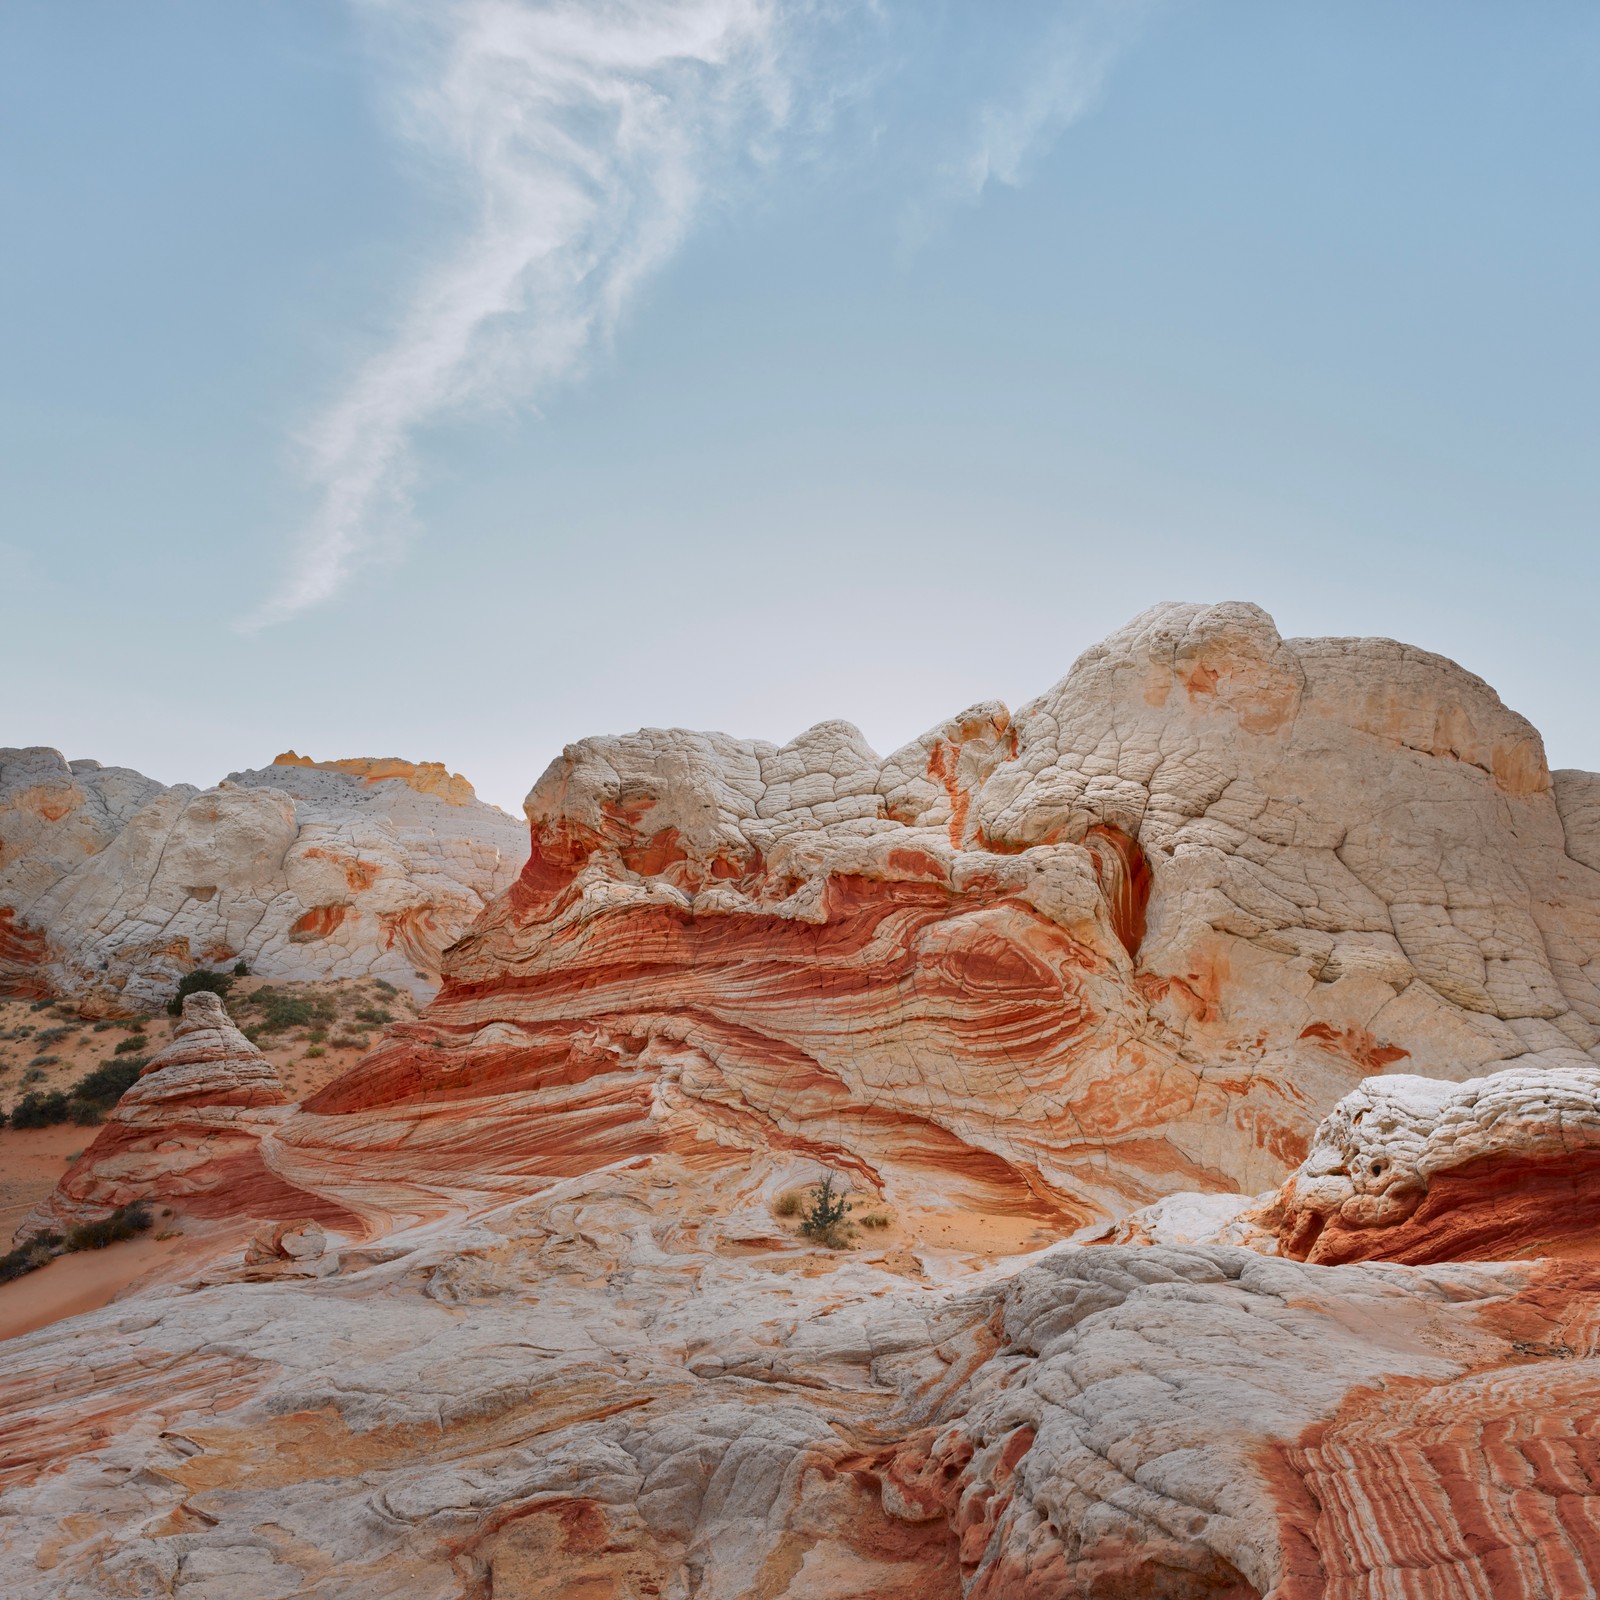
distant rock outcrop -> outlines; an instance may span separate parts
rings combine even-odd
[[[227,967],[242,959],[261,977],[294,980],[376,975],[426,994],[437,980],[441,952],[514,877],[527,852],[525,825],[476,799],[468,783],[438,767],[390,760],[309,764],[291,753],[269,768],[232,774],[214,789],[168,788],[128,770],[63,760],[55,750],[0,750],[0,995],[67,998],[89,1014],[127,1014],[151,1009],[170,995],[179,977],[196,966]]]

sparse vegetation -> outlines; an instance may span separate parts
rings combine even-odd
[[[173,997],[168,1003],[167,1010],[170,1015],[177,1016],[181,1014],[183,1001],[190,994],[205,991],[214,993],[225,1000],[234,982],[233,975],[198,968],[184,976],[180,981]]]
[[[891,1219],[888,1214],[881,1212],[872,1212],[863,1215],[859,1220],[860,1226],[876,1230],[887,1228],[891,1224]]]
[[[0,1282],[9,1281],[43,1266],[60,1254],[107,1247],[113,1243],[132,1238],[151,1227],[152,1219],[149,1211],[143,1204],[135,1203],[117,1209],[105,1218],[72,1226],[65,1235],[49,1230],[40,1232],[0,1258]]]
[[[59,1063],[60,1057],[53,1054],[44,1054],[34,1057],[29,1064],[30,1068],[37,1070]]]
[[[148,1038],[145,1034],[136,1033],[131,1035],[118,1042],[113,1053],[119,1055],[132,1053],[148,1047]]]
[[[320,1044],[313,1044],[305,1051],[305,1058],[319,1058],[326,1055],[326,1049],[324,1045]]]
[[[360,1021],[375,1026],[381,1026],[393,1021],[393,1015],[388,1009],[371,1007],[363,1007],[355,1012],[355,1017]]]
[[[94,1104],[108,1107],[115,1104],[132,1084],[136,1081],[147,1062],[143,1057],[139,1059],[107,1061],[91,1071],[74,1086],[71,1093],[76,1097]]]
[[[128,1239],[150,1228],[152,1221],[151,1213],[143,1204],[135,1203],[118,1209],[109,1216],[95,1221],[78,1224],[68,1229],[63,1242],[63,1249],[67,1252],[104,1248],[113,1243]]]
[[[774,1214],[781,1218],[792,1218],[800,1215],[804,1206],[804,1196],[798,1191],[790,1190],[779,1195],[773,1205]]]
[[[46,1232],[35,1236],[23,1244],[0,1256],[0,1283],[10,1281],[46,1264],[57,1254],[62,1239],[59,1234]]]
[[[333,1048],[340,1049],[351,1049],[364,1051],[369,1048],[369,1038],[364,1035],[340,1034],[334,1036],[330,1041]]]
[[[233,969],[232,976],[240,978],[247,977],[250,975],[247,963],[242,959],[238,961]]]
[[[814,1188],[812,1200],[800,1228],[803,1235],[830,1249],[841,1250],[849,1248],[851,1226],[848,1217],[853,1204],[844,1191],[838,1188],[835,1175],[829,1170]]]
[[[264,989],[254,992],[250,1003],[262,1013],[254,1028],[261,1033],[276,1033],[299,1027],[325,1026],[335,1020],[337,1010],[332,1000],[326,997],[313,998],[289,994],[279,990]]]
[[[386,996],[393,997],[399,994],[398,988],[384,979],[376,979],[372,985],[378,992]]]
[[[138,1077],[146,1062],[144,1058],[106,1061],[68,1089],[45,1092],[34,1090],[24,1095],[13,1108],[10,1119],[11,1127],[18,1129],[43,1128],[69,1122],[84,1126],[96,1125]],[[30,1081],[25,1075],[24,1084]]]

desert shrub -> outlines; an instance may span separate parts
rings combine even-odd
[[[35,1042],[39,1046],[45,1046],[56,1043],[66,1038],[76,1030],[70,1026],[56,1026],[42,1031],[37,1034]]]
[[[296,1027],[310,1027],[335,1021],[336,1011],[332,1001],[324,997],[314,998],[294,995],[276,990],[257,991],[254,998],[262,1014],[259,1027],[262,1032],[277,1032]]]
[[[365,1035],[337,1034],[330,1041],[333,1048],[340,1049],[352,1049],[365,1051],[369,1046],[369,1040]]]
[[[143,1058],[104,1062],[65,1091],[57,1090],[45,1093],[35,1090],[25,1094],[12,1110],[11,1125],[17,1129],[40,1128],[70,1122],[84,1126],[95,1125],[136,1079],[146,1062]]]
[[[356,1020],[375,1026],[380,1026],[393,1021],[393,1014],[385,1008],[363,1007],[355,1012]]]
[[[30,1008],[31,1012],[38,1013],[50,1009],[55,1003],[53,1000],[47,999],[34,1002]]]
[[[74,1085],[70,1092],[73,1097],[92,1105],[107,1107],[114,1105],[134,1082],[147,1062],[144,1058],[129,1060],[113,1060],[105,1062],[87,1074]]]
[[[860,1226],[874,1230],[886,1228],[890,1225],[891,1218],[884,1212],[873,1212],[863,1215],[859,1220]]]
[[[773,1205],[774,1214],[781,1218],[792,1218],[801,1214],[804,1203],[803,1196],[797,1191],[790,1190],[779,1195]]]
[[[168,1003],[166,1009],[171,1016],[181,1015],[183,1001],[188,995],[202,991],[214,993],[225,999],[234,981],[232,975],[200,969],[189,973],[180,980],[173,998]]]
[[[23,1129],[50,1127],[68,1121],[72,1114],[68,1107],[68,1096],[59,1090],[44,1094],[36,1090],[23,1096],[13,1108],[11,1115],[12,1128]]]
[[[232,971],[232,976],[240,978],[247,977],[250,975],[247,963],[241,959],[236,964]]]
[[[119,1055],[132,1053],[148,1047],[148,1037],[138,1033],[130,1035],[117,1043],[114,1053]]]
[[[95,1221],[77,1224],[69,1228],[62,1242],[62,1248],[68,1252],[105,1248],[112,1243],[131,1238],[150,1227],[153,1220],[149,1211],[141,1202],[117,1208],[110,1216]]]
[[[60,1235],[52,1233],[45,1233],[34,1237],[8,1252],[0,1256],[0,1283],[10,1281],[48,1263],[53,1257],[60,1242]]]
[[[43,1054],[33,1058],[29,1064],[30,1068],[41,1069],[59,1063],[60,1057],[53,1054]]]
[[[319,1058],[326,1055],[326,1049],[324,1045],[320,1044],[312,1044],[305,1052],[306,1058]]]
[[[390,997],[397,996],[399,991],[396,986],[383,979],[376,979],[372,986],[380,993]]]
[[[117,1021],[105,1019],[93,1023],[92,1032],[101,1033],[115,1029],[120,1025]]]
[[[848,1216],[852,1204],[843,1191],[837,1188],[835,1174],[826,1171],[816,1190],[800,1230],[803,1235],[831,1249],[848,1249],[850,1227]]]

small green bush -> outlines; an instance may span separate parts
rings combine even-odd
[[[332,1001],[324,997],[313,999],[276,990],[262,990],[253,997],[262,1013],[259,1029],[264,1032],[278,1032],[297,1027],[310,1027],[332,1023],[337,1015]]]
[[[148,1037],[142,1034],[131,1034],[116,1044],[114,1053],[119,1055],[132,1053],[148,1047]]]
[[[355,1011],[355,1017],[360,1021],[375,1026],[383,1025],[394,1021],[393,1014],[385,1008],[364,1007]]]
[[[113,1030],[120,1025],[117,1021],[109,1020],[101,1020],[94,1023],[92,1031],[96,1033],[100,1033]]]
[[[75,1225],[68,1230],[62,1242],[62,1248],[67,1252],[104,1248],[113,1243],[128,1239],[152,1226],[151,1213],[141,1202],[116,1209],[110,1216],[94,1221]]]
[[[11,1124],[14,1129],[31,1129],[52,1126],[69,1120],[72,1114],[68,1107],[68,1096],[59,1090],[47,1094],[34,1090],[23,1096],[12,1109]]]
[[[44,1054],[34,1057],[29,1064],[30,1068],[39,1069],[59,1063],[60,1057],[53,1054]]]
[[[239,978],[248,977],[250,974],[246,962],[242,960],[238,961],[233,969],[232,975]]]
[[[0,1257],[0,1283],[10,1281],[44,1265],[53,1258],[61,1241],[60,1234],[44,1233],[34,1237]]]
[[[225,999],[234,982],[233,977],[228,974],[200,969],[189,973],[180,980],[176,992],[166,1007],[169,1014],[175,1016],[181,1015],[183,1000],[190,994],[205,991],[214,993]]]
[[[399,994],[398,988],[384,979],[376,979],[373,985],[375,989],[386,996],[393,997]]]
[[[147,1060],[143,1058],[128,1060],[110,1060],[94,1069],[72,1087],[71,1095],[92,1105],[108,1107],[115,1104],[132,1084],[136,1082]]]
[[[831,1172],[825,1172],[800,1228],[801,1234],[829,1248],[837,1250],[849,1248],[850,1226],[847,1217],[853,1203],[836,1186],[836,1176]]]
[[[42,1128],[69,1122],[89,1127],[101,1121],[105,1112],[114,1106],[147,1063],[143,1058],[105,1062],[65,1091],[57,1090],[46,1093],[31,1091],[18,1101],[11,1114],[11,1127],[19,1129]]]

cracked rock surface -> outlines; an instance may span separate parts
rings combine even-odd
[[[672,729],[571,745],[528,795],[531,854],[441,959],[438,998],[302,1105],[232,1099],[257,1070],[209,999],[62,1183],[55,1205],[99,1182],[118,1131],[177,1118],[147,1175],[158,1200],[222,1123],[248,1122],[256,1181],[214,1184],[204,1267],[5,1345],[0,1382],[0,1586],[8,1596],[502,1600],[842,1600],[1559,1597],[1600,1589],[1600,799],[1592,776],[1548,771],[1536,731],[1454,663],[1386,640],[1284,640],[1256,606],[1158,606],[1085,655],[1062,683],[1016,712],[981,702],[885,759],[846,722],[821,723],[783,746]],[[854,1200],[852,1249],[827,1250],[795,1225],[825,1170]],[[248,803],[287,804],[292,785],[370,779],[292,767]],[[94,788],[107,815],[147,804],[121,778]]]

